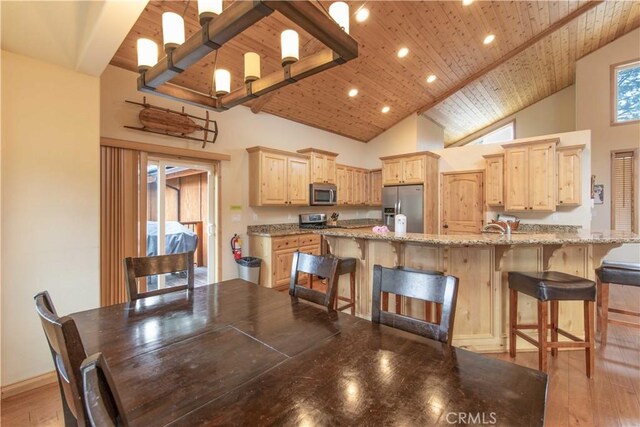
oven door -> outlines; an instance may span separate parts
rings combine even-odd
[[[312,206],[323,206],[334,205],[336,204],[337,192],[335,187],[331,186],[322,186],[311,184],[310,187],[310,201]]]

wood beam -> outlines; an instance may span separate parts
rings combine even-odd
[[[592,0],[577,9],[553,24],[546,29],[524,43],[507,53],[496,61],[481,69],[448,90],[417,110],[417,114],[421,115],[468,85],[496,68],[514,57],[544,38],[550,35],[593,8],[604,2],[604,0]]]

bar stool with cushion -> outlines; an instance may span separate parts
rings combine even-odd
[[[640,287],[640,263],[609,262],[605,261],[600,268],[596,269],[597,281],[597,303],[598,307],[597,322],[601,335],[601,343],[606,345],[608,323],[637,328],[640,328],[640,324],[608,318],[610,312],[624,315],[640,317],[640,313],[616,308],[609,308],[609,285],[614,284]]]
[[[559,348],[585,348],[586,375],[590,378],[594,370],[595,343],[594,338],[594,317],[593,312],[596,293],[596,284],[590,280],[560,272],[550,271],[542,272],[509,272],[510,306],[509,314],[510,328],[510,354],[511,358],[516,358],[516,335],[537,346],[539,355],[539,370],[547,373],[547,348],[551,349],[552,356],[557,356]],[[558,305],[560,300],[577,301],[584,301],[584,309],[585,338],[583,340],[563,330],[558,327]],[[518,292],[538,299],[538,319],[537,324],[517,324],[517,312]],[[538,329],[538,341],[523,333],[521,329]],[[558,342],[558,333],[574,341],[575,342]],[[548,325],[548,311],[549,301],[551,305],[551,323]],[[551,341],[547,340],[547,329],[551,329]]]
[[[345,257],[338,257],[339,260],[337,277],[339,282],[339,276],[345,274],[349,274],[350,278],[349,297],[340,296],[338,292],[338,283],[336,283],[336,296],[334,300],[334,309],[340,311],[350,308],[351,315],[355,315],[355,301],[356,269],[357,263],[355,258]],[[338,306],[339,300],[348,303],[338,307]]]

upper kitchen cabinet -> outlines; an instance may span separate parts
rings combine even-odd
[[[309,155],[293,153],[262,147],[253,147],[246,149],[249,153],[249,189],[251,206],[304,206],[309,204]]]
[[[556,201],[556,181],[555,176],[556,146],[559,142],[558,139],[535,141],[507,145],[503,145],[505,152],[505,211],[538,211],[551,212],[555,211]]]
[[[382,169],[382,185],[413,184],[424,184],[428,166],[426,162],[435,160],[436,166],[438,157],[434,154],[429,152],[422,152],[420,153],[414,153],[406,155],[398,155],[383,157],[380,158],[383,164]]]
[[[586,145],[579,145],[575,146],[556,147],[557,157],[557,206],[577,206],[581,205],[581,193],[582,171],[581,167],[582,159],[582,151]]]
[[[368,171],[365,169],[338,164],[336,165],[337,185],[337,205],[361,206],[368,204],[368,196],[367,198],[369,184],[368,181]]]
[[[310,156],[310,183],[324,183],[335,184],[337,183],[336,170],[336,158],[339,154],[335,153],[311,148],[299,150],[296,152]]]
[[[369,197],[368,204],[374,206],[380,206],[382,203],[382,171],[383,170],[379,169],[369,171]]]
[[[484,155],[485,161],[485,192],[486,204],[489,206],[504,207],[504,156],[503,152],[498,154]]]

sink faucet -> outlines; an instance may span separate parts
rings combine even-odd
[[[508,236],[512,235],[511,234],[511,227],[510,223],[507,221],[505,222],[506,226],[506,229],[504,228],[500,225],[496,223],[494,223],[488,224],[483,227],[482,231],[487,231],[492,228],[495,228],[499,230],[503,235],[505,234]]]

